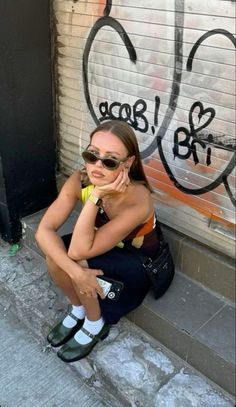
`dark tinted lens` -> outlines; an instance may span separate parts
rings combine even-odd
[[[97,156],[93,153],[88,151],[84,151],[82,154],[82,156],[85,162],[86,161],[88,163],[95,163],[97,160],[98,162],[98,160]]]
[[[105,158],[101,161],[103,161],[104,166],[110,169],[115,169],[119,166],[119,162],[114,159],[110,158]]]
[[[103,164],[107,169],[114,170],[119,167],[120,162],[117,160],[113,158],[101,158],[94,153],[88,150],[85,150],[82,154],[82,156],[85,162],[92,164],[96,163],[99,160],[101,160]]]

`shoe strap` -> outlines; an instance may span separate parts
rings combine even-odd
[[[69,316],[77,322],[80,320],[79,318],[75,316],[71,311],[68,315]]]
[[[85,334],[90,338],[93,339],[96,335],[91,334],[88,330],[83,327],[81,327],[80,330],[81,331]]]

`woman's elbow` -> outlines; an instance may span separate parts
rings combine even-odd
[[[44,240],[46,235],[45,232],[46,232],[45,228],[40,225],[39,225],[35,233],[35,239],[38,245],[40,246],[41,244]]]
[[[35,233],[35,239],[37,243],[39,243],[40,237],[40,235],[39,228],[38,228]]]
[[[42,232],[40,227],[39,226],[35,233],[35,239],[38,246],[39,247],[41,248],[42,238]]]
[[[75,261],[76,261],[80,260],[78,254],[77,252],[76,254],[76,251],[70,248],[69,247],[68,254],[68,255],[70,258],[71,259]]]
[[[68,257],[72,260],[76,260],[76,259],[72,250],[70,248],[67,253]]]
[[[81,253],[81,251],[76,250],[70,247],[68,251],[68,257],[73,260],[76,261],[80,261],[86,259],[86,256],[83,255],[83,253]]]

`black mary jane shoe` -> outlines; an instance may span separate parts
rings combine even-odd
[[[85,345],[80,344],[73,338],[68,341],[57,353],[58,357],[63,360],[63,361],[68,363],[77,361],[83,358],[89,354],[92,350],[95,345],[100,341],[105,339],[108,336],[110,329],[109,325],[105,324],[102,329],[97,335],[93,335],[85,329],[82,326],[81,331],[82,331],[92,339],[92,341]]]
[[[64,344],[70,339],[74,336],[74,335],[82,326],[84,322],[84,318],[83,320],[77,318],[74,314],[70,313],[68,315],[76,321],[76,325],[72,328],[68,328],[63,325],[63,320],[56,325],[49,333],[47,337],[48,342],[54,347],[58,347]]]

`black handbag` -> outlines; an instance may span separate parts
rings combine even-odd
[[[159,248],[157,256],[153,258],[145,257],[141,255],[140,257],[144,268],[145,268],[146,272],[151,284],[153,292],[154,298],[157,299],[161,297],[166,291],[170,285],[173,279],[175,272],[175,268],[172,256],[169,247],[168,243],[162,240],[160,244],[160,248]]]

